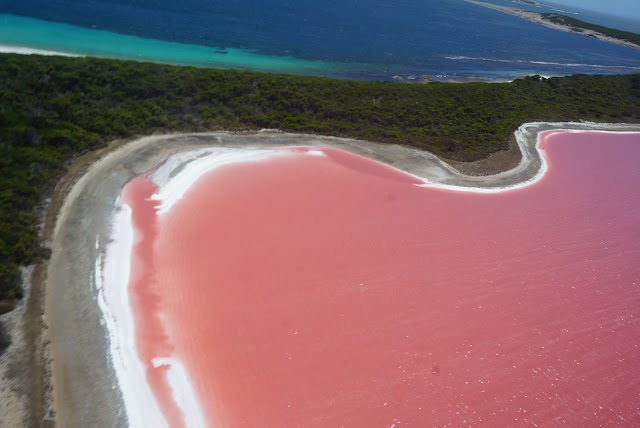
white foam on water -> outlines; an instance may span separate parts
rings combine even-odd
[[[478,57],[459,55],[450,55],[444,57],[447,59],[457,61],[465,60],[474,61],[481,61],[502,63],[523,64],[550,65],[548,66],[577,67],[582,67],[602,69],[623,69],[638,70],[640,67],[635,66],[619,65],[590,64],[588,63],[563,63],[559,62],[537,61],[530,60],[508,59],[482,57]]]
[[[306,152],[307,155],[321,157],[326,157],[326,155],[322,150],[316,149],[311,149]]]

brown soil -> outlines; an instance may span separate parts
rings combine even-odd
[[[486,158],[472,162],[464,162],[442,159],[452,166],[462,174],[470,176],[484,176],[497,174],[515,168],[521,160],[522,156],[515,137],[512,135],[509,141],[509,146],[508,150],[499,151],[492,154]]]

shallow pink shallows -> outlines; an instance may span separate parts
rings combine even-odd
[[[342,151],[325,149],[326,157],[304,155],[304,149],[291,149],[293,154],[260,162],[222,167],[202,177],[168,214],[158,217],[148,198],[155,190],[145,177],[137,177],[123,191],[132,208],[137,234],[130,287],[137,327],[138,353],[148,368],[147,377],[170,423],[180,425],[180,409],[173,403],[163,368],[152,369],[154,357],[176,357],[184,362],[209,423],[232,427],[295,427],[556,426],[640,425],[640,167],[640,134],[564,133],[546,134],[541,145],[550,166],[544,178],[528,188],[494,194],[463,193],[415,186],[417,179]]]

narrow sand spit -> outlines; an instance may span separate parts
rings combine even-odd
[[[53,253],[47,267],[45,320],[48,327],[48,341],[44,339],[30,352],[47,356],[42,350],[49,341],[53,361],[51,365],[55,418],[59,426],[125,426],[127,421],[122,400],[110,355],[109,333],[98,302],[96,271],[109,238],[110,228],[116,200],[124,184],[133,177],[148,170],[174,154],[189,150],[214,146],[225,147],[263,148],[282,146],[315,146],[339,148],[392,166],[424,179],[429,183],[459,190],[493,191],[519,185],[539,178],[544,169],[544,162],[536,148],[537,137],[540,132],[553,129],[598,130],[617,132],[640,132],[640,126],[582,123],[535,123],[523,125],[516,133],[518,147],[523,155],[516,168],[490,176],[465,176],[433,155],[412,148],[337,138],[283,133],[275,131],[236,133],[176,134],[141,138],[111,151],[87,170],[71,189],[59,211],[51,242]],[[53,413],[44,414],[52,403],[36,407],[42,413],[29,420],[30,402],[34,397],[25,385],[30,385],[27,374],[17,372],[11,368],[18,355],[28,352],[23,339],[25,329],[20,320],[24,318],[19,309],[0,318],[10,328],[13,341],[9,349],[0,358],[0,404],[0,421],[11,421],[10,426],[34,426],[27,421],[50,419]]]
[[[605,35],[595,30],[583,29],[576,29],[572,26],[555,23],[545,18],[543,14],[536,12],[510,7],[496,5],[480,1],[472,0],[464,0],[469,3],[507,13],[527,20],[533,23],[557,30],[595,38],[602,41],[619,45],[635,49],[640,49],[639,44]]]

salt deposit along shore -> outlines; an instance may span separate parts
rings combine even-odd
[[[520,163],[512,170],[487,177],[466,177],[432,155],[411,148],[335,138],[289,134],[277,132],[188,134],[147,137],[129,143],[110,153],[92,166],[74,185],[60,210],[52,241],[53,255],[49,263],[46,287],[46,317],[53,356],[52,375],[54,388],[56,419],[60,426],[122,426],[134,421],[127,413],[125,401],[132,400],[132,391],[119,392],[119,376],[124,377],[113,362],[119,358],[131,365],[131,357],[111,338],[115,328],[113,322],[126,323],[127,315],[121,312],[108,314],[108,302],[98,291],[106,286],[97,271],[111,263],[105,258],[111,240],[124,238],[111,236],[116,201],[124,184],[133,177],[150,169],[173,155],[211,147],[244,148],[255,150],[281,146],[311,146],[340,148],[389,165],[425,179],[430,183],[452,188],[503,189],[536,179],[544,169],[543,159],[535,147],[539,132],[556,129],[585,130],[603,130],[613,132],[640,132],[639,127],[631,125],[577,124],[557,123],[547,124],[538,123],[522,126],[518,132],[518,145],[523,154]],[[0,365],[7,366],[6,355],[16,355],[14,346],[0,360]],[[16,394],[11,389],[2,394]],[[135,393],[136,400],[142,397]],[[106,320],[104,310],[110,318]]]

